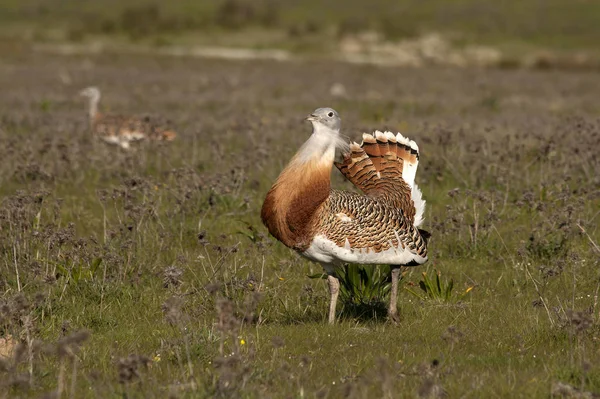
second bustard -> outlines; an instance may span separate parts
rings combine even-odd
[[[397,134],[377,132],[363,135],[363,142],[347,144],[340,134],[341,120],[337,112],[330,108],[319,108],[306,118],[313,125],[313,133],[281,173],[267,195],[261,211],[261,218],[271,234],[285,245],[296,250],[304,256],[321,264],[327,273],[330,293],[329,323],[334,323],[336,304],[339,291],[339,281],[335,275],[335,266],[346,263],[391,265],[392,287],[388,315],[394,320],[397,316],[397,301],[399,274],[401,266],[415,266],[427,262],[427,239],[430,234],[417,228],[423,221],[425,205],[421,192],[414,181],[419,159],[419,150],[415,142]],[[337,148],[342,150],[343,161],[335,164],[344,176],[365,194],[331,190],[330,176]]]
[[[118,145],[125,149],[129,148],[131,142],[142,140],[171,141],[176,138],[176,133],[164,126],[151,121],[148,117],[142,118],[117,115],[103,114],[98,111],[98,105],[101,97],[100,90],[96,87],[91,86],[81,91],[80,95],[87,97],[89,101],[88,107],[89,124],[93,134],[108,143]]]

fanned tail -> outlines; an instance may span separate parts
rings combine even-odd
[[[421,192],[415,183],[415,177],[419,159],[419,150],[417,144],[399,133],[395,135],[393,133],[377,131],[373,134],[363,134],[363,141],[360,145],[356,143],[350,144],[350,151],[343,155],[343,161],[335,164],[344,176],[367,195],[384,198],[397,208],[401,209],[406,217],[417,227],[422,223],[425,205]]]

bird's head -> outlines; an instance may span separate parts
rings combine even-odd
[[[98,88],[94,86],[91,86],[84,89],[79,92],[79,95],[85,97],[92,99],[98,99],[100,96],[100,92]]]
[[[323,130],[321,128],[326,128],[339,134],[341,127],[341,119],[338,113],[334,109],[330,108],[318,108],[305,118],[306,120],[311,122],[315,131]]]

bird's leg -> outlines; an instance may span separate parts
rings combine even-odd
[[[390,302],[388,310],[388,317],[390,320],[395,322],[398,321],[397,303],[398,289],[399,278],[401,271],[401,266],[391,266],[392,288],[391,286]]]
[[[337,301],[339,293],[339,289],[340,285],[337,277],[335,277],[333,273],[328,273],[328,277],[327,277],[330,295],[330,299],[329,314],[328,320],[329,324],[335,324],[335,314]]]

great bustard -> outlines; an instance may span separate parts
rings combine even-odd
[[[388,314],[391,319],[396,319],[399,274],[402,266],[415,266],[427,262],[427,239],[430,234],[417,228],[423,221],[425,205],[421,192],[414,181],[419,159],[417,143],[398,134],[377,131],[373,134],[363,134],[363,142],[347,144],[340,134],[341,120],[337,112],[330,108],[319,108],[306,118],[313,125],[313,133],[281,173],[267,195],[261,211],[261,218],[271,234],[284,244],[308,258],[321,264],[326,272],[330,294],[329,323],[334,323],[336,304],[339,291],[339,281],[335,274],[335,266],[346,263],[391,265],[392,288]],[[365,194],[331,190],[330,177],[336,149],[342,149],[343,161],[335,164],[344,176]]]
[[[91,86],[81,91],[80,95],[88,98],[89,102],[88,109],[90,128],[95,136],[108,143],[118,145],[125,149],[129,148],[131,142],[142,140],[169,141],[175,139],[176,135],[174,131],[152,121],[147,117],[141,118],[116,115],[103,114],[98,111],[98,105],[101,97],[100,90],[96,87]]]

